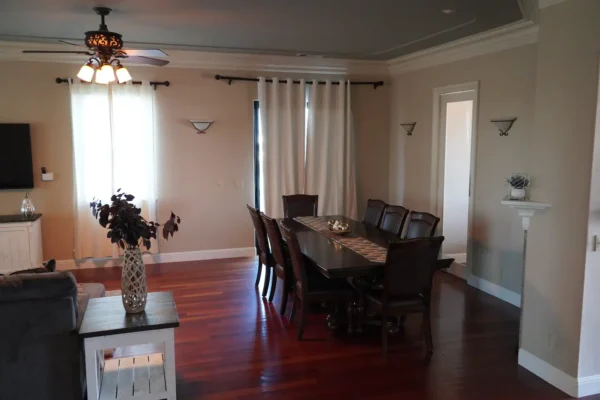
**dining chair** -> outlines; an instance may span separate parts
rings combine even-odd
[[[293,292],[293,273],[290,259],[279,228],[278,222],[274,219],[267,216],[263,213],[260,213],[266,229],[272,252],[275,263],[272,278],[271,286],[268,301],[272,303],[275,294],[277,283],[277,278],[282,279],[282,288],[281,292],[282,298],[280,309],[280,315],[284,315],[286,310],[289,293]]]
[[[352,325],[354,310],[352,306],[353,302],[357,299],[357,292],[344,280],[329,280],[321,274],[317,272],[312,273],[308,272],[304,258],[295,232],[283,223],[281,225],[281,232],[289,250],[293,271],[296,281],[294,289],[294,296],[290,318],[293,323],[299,301],[301,304],[301,312],[297,335],[298,340],[302,340],[307,315],[310,311],[309,305],[312,303],[333,302],[337,305],[341,302],[346,302],[349,324]]]
[[[418,212],[412,211],[408,218],[408,225],[406,234],[404,239],[411,239],[433,237],[440,219],[432,214],[424,212]]]
[[[392,233],[398,236],[401,235],[407,217],[410,211],[402,206],[398,206],[388,205],[385,209],[379,228],[384,231]]]
[[[423,313],[422,332],[424,336],[428,355],[433,352],[433,346],[430,317],[431,289],[438,256],[444,237],[414,239],[390,243],[384,268],[383,289],[366,293],[365,300],[367,309],[382,316],[382,351],[385,358],[387,356],[388,316],[404,316],[410,313]]]
[[[318,204],[318,195],[294,194],[296,195],[284,195],[282,196],[284,212],[284,218],[293,218],[303,216],[317,216]]]
[[[267,295],[271,271],[274,264],[274,260],[270,250],[266,230],[262,219],[259,212],[256,208],[246,205],[249,211],[252,219],[257,239],[258,263],[258,269],[255,284],[255,288],[259,284],[262,273],[262,266],[264,265],[266,269],[265,272],[265,279],[262,292],[263,297]]]
[[[371,225],[377,227],[380,223],[387,204],[381,200],[375,199],[369,199],[367,202],[367,206],[363,220],[363,222]]]

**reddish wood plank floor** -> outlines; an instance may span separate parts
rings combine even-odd
[[[295,327],[278,315],[279,289],[272,305],[263,299],[254,287],[256,261],[245,259],[151,265],[147,267],[149,291],[173,291],[182,325],[175,331],[178,399],[442,399],[446,400],[483,399],[565,399],[569,397],[518,365],[515,350],[518,328],[519,309],[468,286],[463,282],[443,273],[438,273],[435,283],[432,323],[435,352],[429,364],[424,363],[422,340],[419,334],[420,316],[409,316],[404,334],[392,335],[387,362],[382,359],[379,328],[373,327],[360,335],[348,335],[343,332],[332,334],[327,331],[322,315],[311,316],[305,332],[305,341],[297,342]],[[120,267],[73,271],[79,282],[102,282],[108,290],[120,289]]]

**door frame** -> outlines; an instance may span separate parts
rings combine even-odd
[[[467,260],[468,270],[472,270],[473,248],[472,244],[473,226],[474,196],[476,185],[477,130],[479,118],[479,81],[474,81],[448,86],[433,88],[433,116],[432,139],[431,174],[430,187],[430,212],[440,218],[440,228],[443,234],[443,207],[445,160],[445,134],[441,128],[445,125],[442,121],[442,114],[446,114],[442,107],[442,96],[467,92],[474,92],[473,100],[470,160],[469,210],[468,223],[467,252],[466,256]],[[465,279],[469,277],[462,274],[461,278]]]

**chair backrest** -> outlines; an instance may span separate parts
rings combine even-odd
[[[393,242],[389,245],[386,262],[384,266],[384,294],[389,298],[405,296],[423,295],[427,300],[429,299],[431,283],[437,260],[444,237],[439,237],[415,239]]]
[[[258,243],[259,256],[264,258],[268,256],[269,252],[269,245],[266,230],[262,219],[258,210],[254,208],[249,205],[246,205],[249,211],[252,219]],[[264,259],[260,261],[267,262]]]
[[[286,242],[289,252],[292,264],[294,276],[298,282],[300,282],[302,290],[306,292],[308,290],[306,273],[303,255],[300,248],[296,234],[296,233],[282,222],[281,227],[282,235]]]
[[[382,217],[387,204],[381,200],[375,199],[368,199],[367,206],[363,220],[363,222],[374,226],[379,226]]]
[[[297,194],[293,195],[286,195],[282,196],[284,212],[284,218],[293,218],[303,216],[317,216],[318,202],[318,195],[312,195]]]
[[[409,213],[409,210],[401,206],[393,206],[391,205],[386,207],[383,217],[380,224],[380,229],[384,231],[392,233],[396,235],[400,235],[401,234],[407,217]]]
[[[267,216],[263,213],[260,213],[261,217],[264,223],[270,244],[271,251],[276,263],[285,269],[286,267],[286,258],[283,241],[280,229],[277,221],[274,219]]]
[[[440,219],[432,214],[424,212],[414,212],[414,211],[410,213],[408,220],[408,225],[406,234],[405,239],[409,239],[424,238],[433,237]]]

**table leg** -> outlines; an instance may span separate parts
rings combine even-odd
[[[99,397],[99,388],[98,369],[97,351],[94,346],[90,345],[90,341],[84,339],[84,348],[85,358],[86,372],[87,394],[87,400],[97,400]]]
[[[176,400],[176,383],[175,360],[174,337],[174,329],[168,329],[167,336],[168,334],[168,338],[165,342],[164,365],[166,383],[167,393],[167,400]]]

